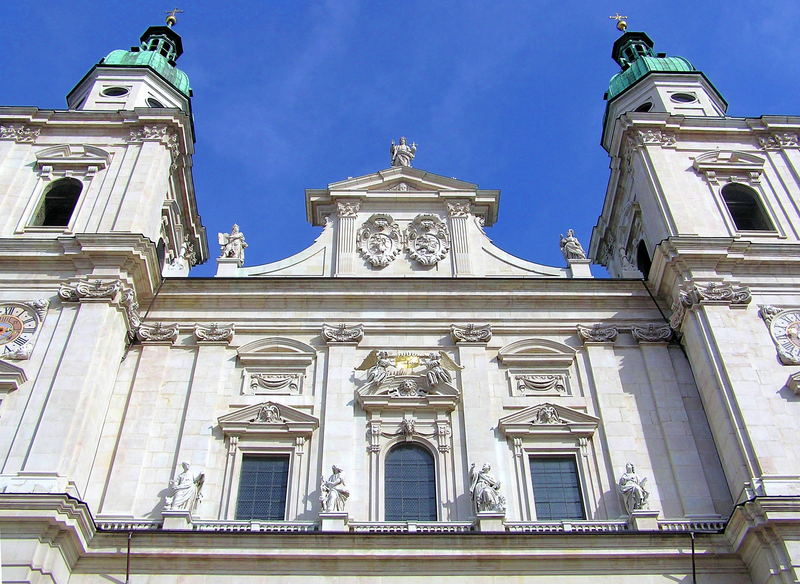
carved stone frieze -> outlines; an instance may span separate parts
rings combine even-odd
[[[114,300],[123,287],[122,282],[118,280],[105,281],[99,280],[85,280],[72,284],[61,283],[58,293],[60,298],[65,301],[77,302],[83,299],[105,299]]]
[[[403,379],[398,385],[389,391],[389,395],[393,397],[423,397],[427,395],[427,390],[419,385],[415,379]]]
[[[675,133],[665,131],[658,129],[651,129],[649,128],[636,130],[631,137],[635,146],[649,145],[674,146],[676,143],[676,137]]]
[[[492,337],[492,330],[490,324],[480,325],[470,323],[463,326],[455,325],[451,325],[451,333],[452,337],[455,342],[480,342],[485,343],[490,341]]]
[[[800,147],[800,140],[797,133],[789,132],[774,132],[776,133],[766,134],[758,137],[759,147],[764,150],[770,150],[786,148],[795,148]]]
[[[178,327],[176,323],[170,324],[165,324],[158,322],[151,324],[141,324],[136,331],[136,336],[139,341],[144,342],[150,342],[173,343],[177,340],[178,332]]]
[[[285,422],[285,420],[281,415],[279,406],[271,402],[268,402],[261,405],[257,411],[255,417],[249,421],[260,424],[281,424]]]
[[[284,390],[289,393],[297,393],[299,390],[300,374],[283,374],[261,373],[256,373],[250,376],[250,388],[253,393],[260,393],[261,388],[269,392],[277,392]]]
[[[419,190],[405,182],[402,181],[397,184],[387,189],[388,191],[399,192],[406,192],[410,190]]]
[[[580,325],[577,326],[578,333],[583,342],[613,343],[616,339],[618,335],[618,331],[617,327],[613,325],[595,324],[594,326],[588,327]]]
[[[530,423],[535,425],[546,424],[563,424],[565,423],[561,418],[556,408],[551,404],[543,404],[532,409],[533,417]]]
[[[524,375],[518,375],[514,377],[517,391],[523,394],[528,394],[531,392],[540,392],[555,391],[562,393],[566,393],[566,379],[564,374],[526,374]]]
[[[139,304],[137,300],[135,292],[131,289],[124,289],[122,293],[122,298],[121,303],[126,313],[131,333],[133,333],[142,325],[141,316],[139,312]]]
[[[409,255],[412,259],[425,266],[434,265],[446,257],[450,247],[450,240],[447,227],[439,216],[432,214],[419,214],[409,225],[406,232],[406,245]]]
[[[360,208],[360,202],[356,200],[352,200],[348,201],[337,201],[337,212],[339,217],[356,217]]]
[[[471,209],[471,203],[468,201],[452,201],[447,203],[448,212],[451,217],[466,217],[470,215]]]
[[[362,340],[364,335],[363,324],[349,326],[343,323],[335,326],[323,324],[322,333],[323,338],[329,343],[341,343],[346,342],[353,343],[357,343]]]
[[[672,330],[668,324],[664,323],[649,323],[643,326],[632,326],[631,331],[634,339],[641,343],[645,343],[668,342],[672,336]]]
[[[395,397],[402,397],[427,395],[427,390],[420,389],[425,384],[428,390],[435,390],[441,385],[447,386],[454,379],[451,372],[463,369],[442,351],[423,354],[408,352],[392,354],[384,350],[372,350],[355,370],[367,372],[363,388],[386,392]]]
[[[13,140],[18,143],[34,143],[40,134],[40,128],[36,128],[21,124],[9,124],[7,125],[0,125],[0,139],[9,140]]]
[[[228,343],[233,339],[234,331],[234,324],[225,325],[221,325],[217,323],[211,323],[208,325],[196,324],[194,328],[194,336],[198,342],[223,342]]]
[[[359,252],[372,266],[380,268],[387,266],[401,253],[403,243],[400,228],[391,216],[386,214],[374,214],[360,227],[357,233],[357,248]]]

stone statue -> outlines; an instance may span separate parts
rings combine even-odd
[[[415,156],[417,147],[416,143],[412,143],[411,146],[408,145],[405,137],[400,137],[399,144],[395,144],[393,139],[390,148],[391,166],[395,167],[399,167],[403,166],[408,167],[412,167],[411,163]]]
[[[333,464],[331,476],[326,480],[323,475],[321,480],[320,489],[320,499],[322,512],[343,512],[350,494],[346,486],[342,469]]]
[[[238,225],[234,223],[230,233],[218,233],[218,242],[221,247],[221,258],[233,258],[244,262],[244,249],[248,246],[245,240],[245,236],[239,229]]]
[[[438,353],[434,352],[429,353],[427,358],[423,358],[423,364],[426,368],[426,375],[429,385],[433,387],[440,383],[447,383],[452,381],[452,376],[447,369],[454,371],[463,368],[454,363],[444,352],[440,351]]]
[[[174,480],[170,481],[169,485],[172,490],[172,495],[166,498],[166,509],[172,511],[194,511],[202,496],[201,492],[205,478],[204,473],[199,473],[195,474],[190,468],[190,464],[184,461],[181,465],[182,470]]]
[[[279,410],[277,406],[271,403],[268,403],[261,406],[254,420],[255,422],[266,423],[280,423],[284,420],[281,419]]]
[[[575,237],[573,229],[568,229],[566,237],[562,234],[560,237],[560,247],[563,255],[566,260],[581,259],[586,259],[586,253],[577,238]]]
[[[376,350],[371,352],[363,362],[356,370],[367,370],[367,385],[379,386],[388,377],[388,368],[394,365],[394,361],[389,358],[389,352],[382,350]]]
[[[647,478],[641,478],[636,474],[632,463],[626,464],[626,472],[619,478],[618,485],[618,489],[622,497],[626,511],[629,514],[635,510],[646,509],[649,493],[645,488]]]
[[[470,467],[470,492],[473,502],[474,508],[476,512],[490,512],[505,513],[505,499],[499,492],[500,486],[500,482],[491,475],[491,467],[488,463],[484,464],[480,470],[477,470],[474,462]]]

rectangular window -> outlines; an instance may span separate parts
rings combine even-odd
[[[530,466],[537,520],[585,519],[585,515],[581,493],[576,461],[574,457],[556,457],[530,456]]]
[[[236,519],[251,520],[283,520],[285,516],[286,499],[289,468],[289,456],[243,456],[242,461],[242,468],[240,478],[237,502]]]

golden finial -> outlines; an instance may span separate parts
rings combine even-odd
[[[627,28],[627,21],[626,23],[627,16],[623,16],[617,13],[613,16],[609,16],[609,18],[617,21],[616,28],[622,32],[625,32]]]
[[[177,21],[176,14],[179,13],[183,13],[184,11],[174,7],[171,11],[167,11],[166,14],[167,14],[166,21],[167,26],[171,27],[175,25]]]

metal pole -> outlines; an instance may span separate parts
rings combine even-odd
[[[131,547],[132,531],[128,532],[127,544],[126,567],[126,571],[125,584],[130,584],[130,555]]]
[[[692,580],[693,584],[696,584],[696,574],[695,551],[695,533],[690,531],[691,541],[691,548],[692,570]]]

